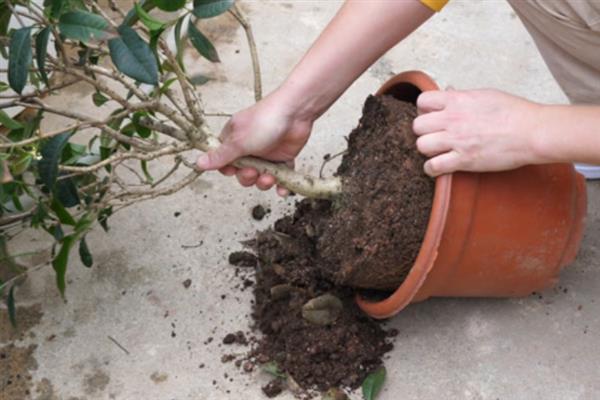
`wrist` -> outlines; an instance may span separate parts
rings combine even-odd
[[[314,88],[304,82],[298,81],[292,77],[288,77],[275,92],[278,99],[295,117],[295,118],[312,122],[322,115],[327,109],[329,105],[323,94],[321,94],[318,88]]]
[[[560,162],[556,149],[559,144],[554,137],[552,126],[553,115],[556,111],[556,106],[533,103],[528,118],[531,124],[526,133],[530,136],[530,148],[532,156],[532,164],[542,164],[547,163]]]

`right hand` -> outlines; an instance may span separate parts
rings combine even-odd
[[[255,185],[259,190],[269,190],[277,183],[275,177],[269,174],[259,174],[255,168],[237,168],[230,164],[237,159],[244,156],[253,156],[276,162],[283,162],[293,168],[295,158],[304,146],[310,135],[314,118],[301,116],[294,106],[276,91],[252,106],[233,115],[223,128],[220,137],[222,144],[218,148],[200,156],[197,162],[198,167],[203,170],[218,170],[225,175],[230,176],[235,175],[241,185],[247,187]],[[278,195],[285,196],[290,193],[282,187],[277,187]]]

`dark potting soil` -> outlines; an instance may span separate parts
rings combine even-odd
[[[416,137],[412,129],[412,123],[417,114],[416,107],[412,104],[399,101],[390,96],[376,97],[371,96],[366,100],[359,126],[349,135],[348,152],[344,157],[337,173],[343,180],[344,192],[333,214],[319,239],[318,250],[320,256],[329,261],[325,266],[335,282],[354,287],[370,289],[395,289],[405,278],[413,264],[419,251],[428,223],[434,191],[434,180],[423,173],[423,165],[427,159],[416,150]]]
[[[416,153],[412,122],[416,114],[415,107],[387,97],[368,97],[360,124],[349,136],[349,149],[338,171],[344,182],[345,196],[335,201],[304,199],[296,204],[295,212],[276,221],[272,229],[259,233],[250,245],[257,255],[254,291],[255,299],[252,316],[263,335],[255,344],[248,359],[257,364],[273,363],[302,389],[324,391],[334,387],[356,388],[361,385],[366,376],[381,365],[383,355],[393,348],[390,338],[398,332],[385,330],[381,324],[365,315],[354,303],[354,287],[392,288],[400,283],[416,256],[426,228],[433,191],[433,182],[422,173],[424,159]],[[251,258],[238,252],[230,261],[235,264]],[[274,384],[264,392],[273,395],[280,389]]]
[[[294,379],[302,388],[324,390],[339,386],[355,388],[361,384],[367,374],[381,365],[381,357],[393,347],[381,325],[371,319],[358,309],[353,299],[353,292],[350,288],[338,287],[322,275],[321,262],[316,251],[322,222],[331,216],[332,209],[329,201],[305,199],[298,203],[294,215],[284,217],[276,222],[273,230],[259,233],[255,245],[259,260],[256,276],[255,299],[253,314],[257,326],[263,334],[252,354],[262,362],[274,362],[279,368]],[[303,306],[310,300],[324,294],[330,294],[338,298],[342,304],[341,312],[333,322],[325,324],[316,324],[305,319],[302,314]]]

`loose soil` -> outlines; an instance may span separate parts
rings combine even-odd
[[[257,255],[253,261],[247,253],[235,252],[229,260],[235,265],[256,265],[253,316],[256,328],[264,334],[255,344],[246,363],[274,365],[287,376],[288,386],[299,387],[307,391],[316,390],[322,391],[338,387],[353,389],[361,385],[366,376],[381,365],[383,355],[393,348],[392,338],[398,331],[386,331],[383,326],[363,313],[354,303],[354,288],[392,289],[402,282],[416,257],[427,225],[435,183],[421,172],[425,159],[416,151],[412,122],[416,115],[415,106],[387,97],[371,97],[367,99],[359,126],[350,134],[348,150],[337,172],[344,182],[344,196],[335,201],[305,199],[297,203],[295,212],[276,221],[271,229],[257,234],[256,239],[247,243]],[[262,389],[269,397],[278,394],[283,380],[276,379]],[[307,302],[324,295],[329,299],[325,304],[307,311]],[[226,341],[233,341],[235,335],[230,334]]]

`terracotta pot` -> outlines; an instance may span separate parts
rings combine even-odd
[[[561,269],[575,259],[582,237],[587,200],[584,178],[576,172],[571,164],[550,164],[524,167],[510,171],[489,173],[468,173],[462,172],[441,176],[436,179],[434,199],[428,227],[419,253],[407,278],[391,296],[382,301],[372,302],[357,296],[358,305],[369,315],[376,318],[387,318],[399,312],[410,303],[424,300],[430,297],[509,297],[526,296],[555,284]],[[409,71],[393,77],[379,89],[378,94],[385,93],[414,103],[422,91],[438,89],[435,82],[423,72]]]

